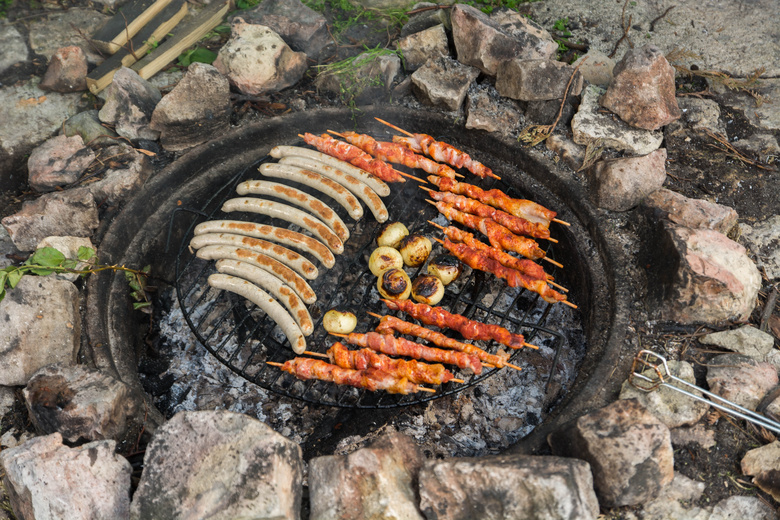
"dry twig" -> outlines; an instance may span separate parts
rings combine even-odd
[[[714,133],[709,130],[705,130],[707,135],[722,145],[723,147],[708,143],[709,146],[718,150],[733,158],[737,159],[745,164],[748,164],[767,171],[777,171],[776,167],[769,166],[750,159],[743,154],[732,145],[728,141],[727,137]]]

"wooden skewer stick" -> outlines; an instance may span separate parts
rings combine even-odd
[[[418,384],[417,389],[419,391],[423,391],[431,393],[436,393],[436,390],[434,389],[429,388],[420,386]]]
[[[421,182],[426,182],[426,181],[420,178],[413,175],[402,172],[396,169],[393,169],[394,172],[404,177]],[[327,131],[339,137],[345,138],[344,134],[331,130]]]
[[[325,358],[329,358],[329,356],[327,354],[310,351],[304,351],[303,354],[306,354],[312,356]]]
[[[530,348],[535,350],[539,350],[539,347],[535,345],[524,342],[522,346],[525,347]]]
[[[574,304],[567,300],[562,300],[561,303],[562,303],[569,306],[574,309],[578,309],[578,306]]]
[[[552,221],[566,226],[571,226],[571,224],[562,220],[555,218],[553,218]]]
[[[415,135],[414,134],[404,130],[392,124],[377,117],[374,118],[381,123],[386,125],[395,130],[408,136],[412,137]]]
[[[546,282],[560,291],[564,293],[568,293],[569,291],[568,289],[560,285],[549,280]]]
[[[546,257],[542,257],[542,260],[544,260],[560,268],[564,268],[563,264],[560,263],[553,260],[548,257],[544,256]]]
[[[269,365],[278,367],[282,367],[284,365],[280,363],[267,361],[266,363]]]

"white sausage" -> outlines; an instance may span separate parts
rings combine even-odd
[[[267,291],[279,301],[288,309],[305,336],[311,335],[314,329],[311,317],[304,304],[291,288],[266,271],[249,263],[228,259],[221,259],[216,262],[216,268],[221,273],[238,277],[249,281]]]
[[[318,270],[311,262],[301,255],[282,246],[256,238],[230,233],[209,233],[194,236],[190,242],[190,246],[197,249],[210,245],[225,245],[248,249],[265,254],[285,264],[309,280],[315,280],[318,275]]]
[[[313,255],[327,268],[332,268],[335,264],[335,258],[330,250],[319,241],[306,235],[283,228],[243,221],[229,220],[211,220],[197,225],[194,230],[195,235],[224,232],[233,233],[281,243]]]
[[[389,217],[387,210],[378,193],[369,186],[350,176],[345,174],[334,168],[306,157],[290,156],[280,158],[280,164],[295,166],[306,168],[331,178],[341,183],[349,190],[362,200],[368,207],[378,222],[385,222]]]
[[[287,146],[276,146],[270,152],[271,156],[277,158],[292,156],[309,158],[338,170],[368,185],[378,194],[382,196],[387,196],[391,193],[388,185],[368,172],[339,159],[318,151],[303,147]]]
[[[287,338],[296,354],[302,354],[306,348],[306,341],[301,330],[286,310],[267,293],[249,281],[225,274],[211,274],[208,279],[208,284],[215,288],[235,293],[253,302],[273,320],[281,329]]]
[[[340,217],[328,205],[314,197],[296,188],[275,182],[260,180],[251,180],[239,184],[236,190],[239,195],[253,194],[270,196],[282,199],[290,203],[303,208],[316,215],[335,232],[344,243],[349,237],[349,231]]]
[[[231,259],[250,263],[271,273],[291,287],[307,305],[316,302],[316,295],[307,282],[293,271],[279,262],[264,254],[246,249],[236,247],[219,245],[204,246],[196,252],[196,257],[207,260]]]
[[[305,185],[318,190],[335,200],[348,211],[351,217],[355,220],[359,220],[363,215],[363,209],[358,200],[352,193],[339,183],[318,173],[308,170],[290,165],[275,163],[264,163],[257,169],[266,176],[285,179]],[[245,183],[241,183],[239,188]]]
[[[339,254],[343,253],[343,244],[330,228],[317,218],[296,208],[278,202],[248,197],[242,197],[227,200],[222,207],[222,211],[226,212],[241,211],[261,214],[293,223],[309,231],[326,244],[334,253]]]

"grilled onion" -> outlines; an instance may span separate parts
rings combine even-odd
[[[432,275],[420,275],[415,280],[412,285],[411,293],[414,300],[418,302],[433,306],[438,304],[443,297],[445,292],[444,285],[440,279]]]
[[[408,299],[411,292],[411,281],[409,277],[403,269],[394,268],[384,271],[379,277],[377,281],[377,288],[382,298],[403,300]]]
[[[327,311],[323,317],[323,326],[327,332],[332,333],[348,334],[354,331],[357,321],[355,314],[351,312],[343,312],[333,309]]]
[[[432,245],[430,240],[424,236],[415,234],[405,237],[401,242],[399,246],[399,250],[403,258],[404,264],[411,267],[419,267],[425,262],[432,250]]]
[[[463,265],[455,256],[447,254],[443,254],[438,256],[429,263],[427,267],[428,273],[440,279],[445,286],[448,285],[458,279],[463,270]]]
[[[377,238],[377,246],[386,246],[396,248],[398,247],[402,239],[409,235],[409,231],[403,223],[397,221],[384,224]]]
[[[379,276],[386,270],[394,268],[402,268],[404,263],[401,253],[397,250],[391,247],[386,246],[382,246],[375,249],[372,253],[369,259],[369,267],[371,271],[375,276]]]

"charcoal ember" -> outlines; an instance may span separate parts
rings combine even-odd
[[[599,512],[599,505],[593,489],[593,480],[588,463],[579,460],[550,456],[505,455],[477,458],[463,458],[426,462],[420,473],[420,506],[426,517],[441,520],[470,520],[478,518],[511,518],[521,520],[544,519],[595,519]]]
[[[617,507],[640,504],[658,496],[661,490],[673,480],[673,453],[669,429],[635,399],[623,399],[615,402],[597,411],[582,416],[549,435],[548,441],[555,455],[583,459],[591,464],[595,487],[601,505],[607,507]]]

